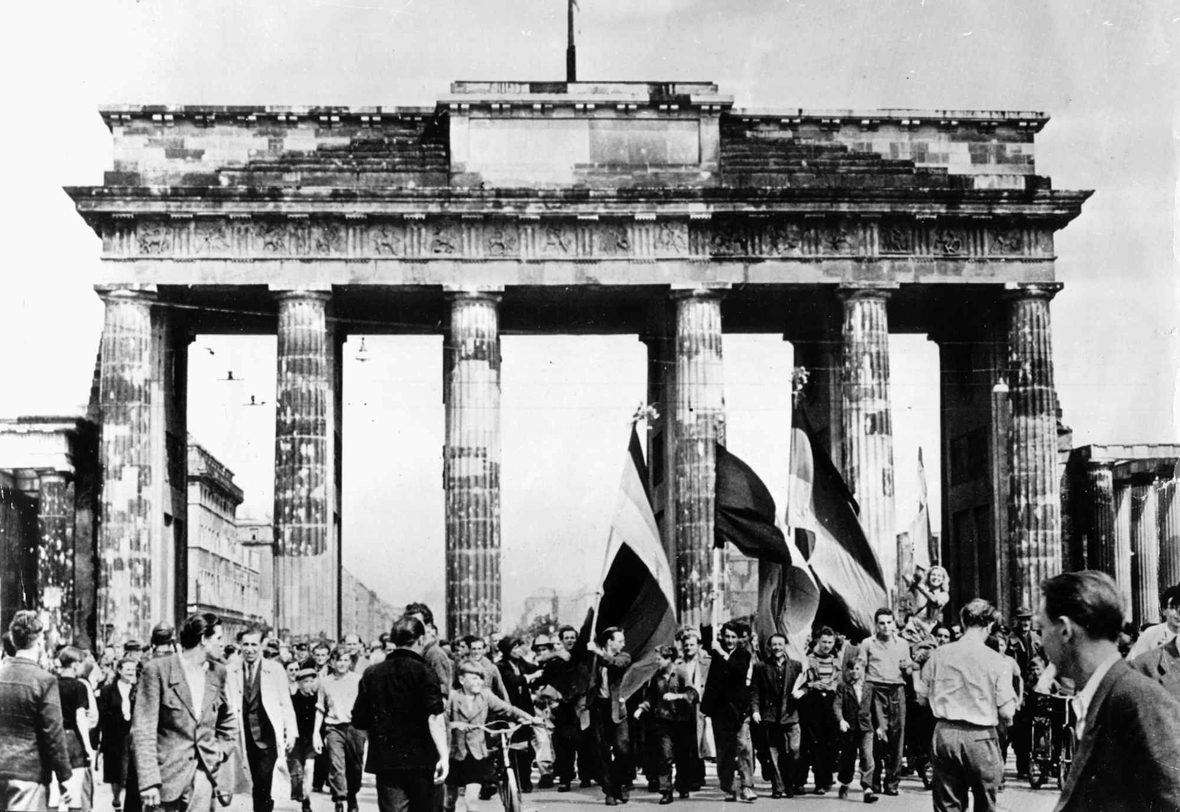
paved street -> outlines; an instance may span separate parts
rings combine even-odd
[[[724,803],[714,775],[710,775],[706,789],[687,800],[678,800],[671,806],[680,812],[734,812],[749,807],[759,810],[808,810],[816,812],[866,808],[862,803],[860,792],[854,788],[847,801],[839,801],[834,791],[820,797],[810,795],[788,800],[770,800],[768,785],[758,784],[759,800],[751,804]],[[525,811],[584,812],[604,808],[601,792],[596,788],[560,793],[553,791],[535,792],[525,796]],[[1000,794],[998,806],[1001,812],[1050,812],[1057,797],[1057,787],[1047,785],[1038,791],[1031,790],[1025,781],[1016,782],[1009,768],[1008,788]],[[900,796],[894,797],[881,796],[880,801],[871,807],[876,812],[901,812],[931,809],[930,795],[917,780],[903,780]],[[372,776],[365,775],[365,784],[359,799],[362,812],[377,812],[376,796]],[[656,809],[658,795],[638,790],[627,807],[632,810]],[[108,812],[111,808],[109,787],[102,785],[96,788],[95,812]],[[329,795],[316,793],[313,797],[313,811],[332,812],[333,806]],[[251,812],[250,798],[237,795],[227,812]],[[281,812],[298,812],[299,804],[279,799],[275,808]],[[480,812],[496,812],[500,808],[497,799],[480,803]]]

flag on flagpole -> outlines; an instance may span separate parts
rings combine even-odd
[[[793,529],[796,544],[823,589],[846,613],[851,624],[863,632],[871,633],[874,627],[873,615],[879,607],[888,605],[888,595],[880,564],[858,519],[858,507],[842,476],[825,451],[813,440],[814,433],[802,409],[798,407],[794,410],[790,458],[790,483],[788,505],[788,526]]]
[[[937,563],[939,559],[938,551],[932,548],[933,536],[931,529],[928,504],[927,483],[922,450],[919,446],[918,455],[918,511],[909,531],[910,542],[913,546],[913,564],[915,568],[919,566],[928,571],[933,563]],[[912,571],[902,573],[902,578],[908,578],[912,576]]]
[[[769,490],[755,472],[744,462],[732,454],[722,444],[716,444],[715,512],[715,547],[723,547],[726,542],[731,543],[747,556],[763,561],[772,561],[787,565],[793,560],[783,532],[776,523],[776,505]]]
[[[623,678],[622,692],[627,698],[646,683],[656,669],[655,647],[672,641],[676,630],[675,595],[672,573],[662,544],[647,490],[647,473],[637,432],[633,425],[614,518],[610,529],[594,634],[612,626],[622,627],[626,641],[624,650],[632,656],[632,666]]]

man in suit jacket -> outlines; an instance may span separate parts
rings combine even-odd
[[[139,679],[132,723],[135,762],[143,807],[192,812],[212,812],[216,796],[225,794],[227,788],[219,787],[220,769],[235,744],[237,719],[226,695],[226,669],[212,658],[221,653],[221,620],[213,613],[191,614],[180,627],[181,653],[147,662]]]
[[[1038,618],[1044,650],[1061,676],[1071,678],[1080,689],[1073,702],[1078,721],[1075,730],[1079,742],[1055,812],[1130,812],[1180,809],[1180,704],[1163,687],[1130,668],[1119,656],[1116,641],[1123,622],[1122,602],[1114,580],[1096,570],[1061,574],[1042,583],[1042,601]]]
[[[50,779],[55,774],[66,801],[79,800],[70,798],[67,784],[72,772],[63,725],[62,709],[56,678],[38,665],[44,652],[43,624],[34,611],[24,610],[16,612],[8,630],[17,652],[0,665],[0,810],[48,810]]]
[[[239,718],[238,752],[246,756],[252,790],[254,812],[270,812],[273,808],[272,789],[274,770],[280,756],[285,757],[299,736],[286,672],[276,661],[262,657],[262,629],[252,626],[236,635],[242,659],[230,667],[228,674],[229,700]]]
[[[587,649],[594,657],[588,694],[598,770],[597,774],[605,794],[606,806],[629,801],[629,794],[624,785],[630,776],[632,762],[626,704],[621,694],[621,684],[623,676],[631,664],[631,656],[623,651],[625,640],[624,631],[617,627],[609,627],[600,634],[598,642],[588,644]]]
[[[798,712],[798,701],[803,697],[805,678],[802,664],[787,656],[787,640],[784,634],[774,633],[768,640],[771,656],[769,660],[755,664],[753,681],[753,721],[764,726],[770,755],[772,798],[794,797],[797,765],[800,750],[801,736]]]
[[[1177,637],[1165,644],[1130,660],[1129,665],[1134,669],[1154,680],[1162,686],[1174,697],[1180,700],[1180,648]]]
[[[711,662],[711,658],[701,645],[699,631],[694,627],[685,627],[678,634],[678,641],[681,647],[684,670],[698,698],[694,708],[695,728],[695,751],[687,770],[690,790],[697,791],[703,787],[705,779],[705,758],[715,758],[716,754],[711,727],[706,716],[701,711],[699,697],[703,696]]]

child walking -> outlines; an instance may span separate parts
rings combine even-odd
[[[854,773],[857,755],[860,756],[861,783],[864,803],[875,803],[878,799],[871,786],[871,778],[875,767],[873,754],[875,729],[871,694],[866,687],[864,677],[864,663],[859,660],[852,660],[845,668],[845,682],[838,688],[834,706],[835,719],[840,731],[841,749],[838,768],[839,798],[846,799]]]

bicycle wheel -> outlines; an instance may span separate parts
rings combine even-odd
[[[1037,760],[1030,760],[1028,772],[1028,778],[1030,785],[1033,789],[1039,789],[1042,785],[1045,779],[1044,771],[1041,763]]]
[[[515,771],[511,766],[506,766],[501,777],[499,789],[501,799],[505,812],[523,812],[523,807],[519,784]]]

